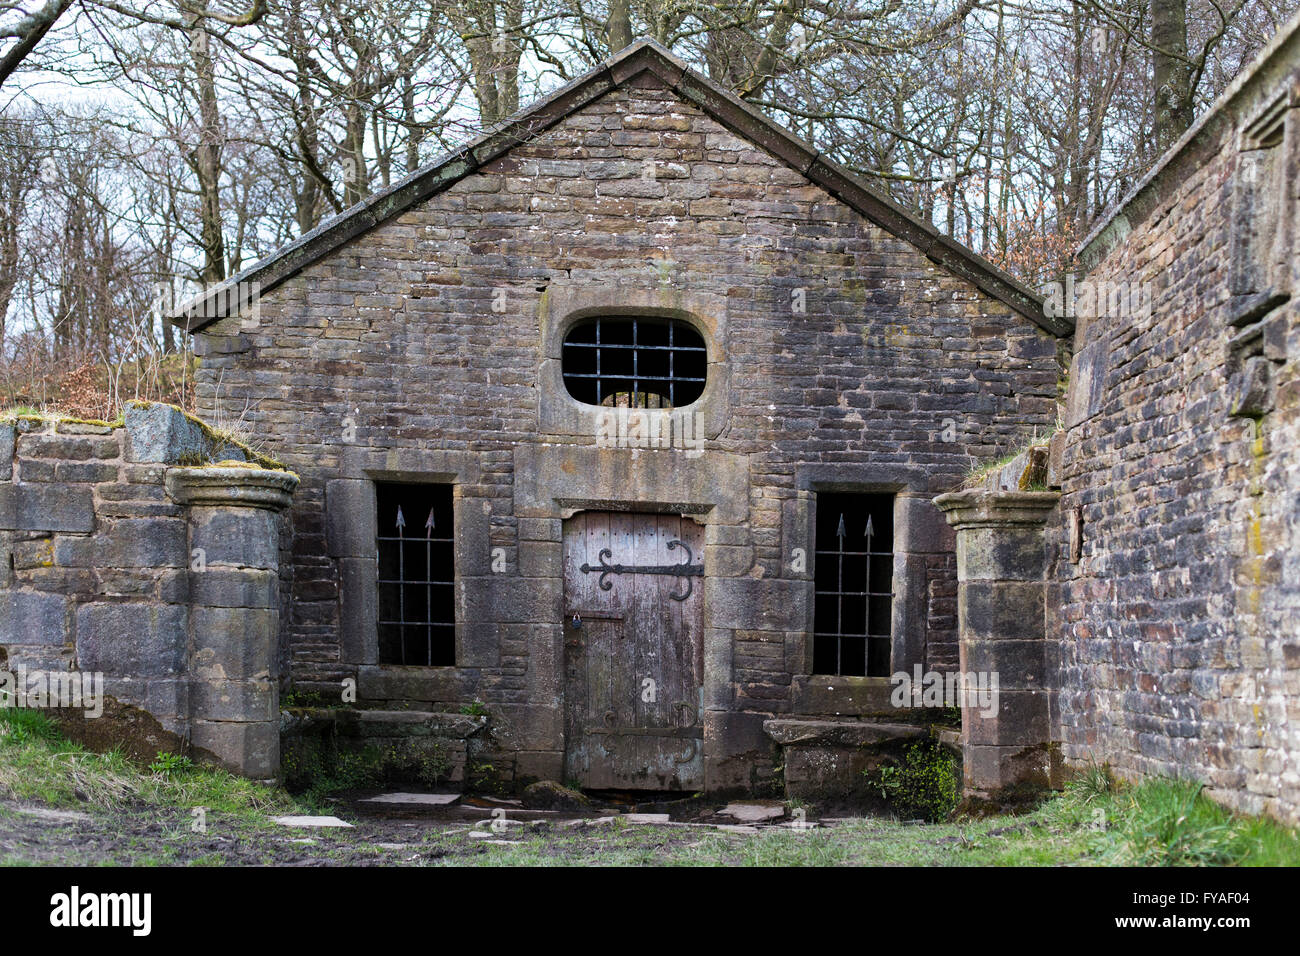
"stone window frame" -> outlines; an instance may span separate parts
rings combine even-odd
[[[473,493],[481,478],[481,464],[477,453],[418,449],[350,449],[342,456],[338,477],[325,481],[325,515],[327,555],[336,562],[339,574],[340,627],[342,663],[375,680],[390,676],[428,688],[417,697],[433,699],[454,699],[465,671],[485,666],[483,641],[474,639],[474,627],[468,616],[465,579],[491,573],[490,509],[482,506],[491,499]],[[443,666],[379,664],[378,627],[378,522],[375,483],[386,481],[451,485],[453,498],[456,638],[455,664]],[[368,695],[362,687],[362,696],[389,696],[382,693]]]
[[[894,593],[891,609],[891,673],[910,671],[915,664],[925,664],[927,632],[927,557],[937,553],[955,553],[955,534],[931,499],[943,490],[929,472],[911,466],[815,464],[809,463],[796,468],[796,492],[782,507],[782,552],[787,561],[795,548],[803,548],[808,560],[804,572],[790,575],[805,586],[805,619],[792,659],[798,662],[792,674],[792,701],[794,713],[822,713],[832,700],[835,712],[846,715],[880,712],[887,707],[891,678],[814,674],[813,670],[814,586],[812,561],[815,547],[815,500],[818,492],[894,494],[894,568],[891,589]]]
[[[1233,321],[1234,326],[1243,324],[1241,312],[1258,311],[1270,300],[1290,294],[1290,270],[1282,267],[1278,259],[1285,260],[1292,233],[1294,209],[1283,208],[1270,215],[1258,233],[1268,259],[1259,266],[1260,275],[1255,275],[1250,261],[1262,252],[1250,241],[1257,231],[1246,227],[1261,220],[1260,199],[1276,187],[1287,182],[1287,168],[1295,154],[1295,125],[1291,120],[1291,105],[1287,94],[1269,101],[1238,133],[1237,160],[1232,189],[1232,226],[1230,242],[1230,292],[1238,302]],[[1281,244],[1284,254],[1276,258],[1271,254]],[[1257,279],[1262,288],[1247,288]]]
[[[1285,188],[1294,183],[1300,156],[1296,140],[1300,133],[1293,115],[1293,104],[1289,91],[1271,100],[1238,130],[1236,165],[1232,186],[1229,257],[1229,290],[1231,298],[1227,358],[1231,415],[1260,418],[1274,408],[1275,365],[1286,360],[1286,330],[1277,310],[1292,297],[1291,257],[1300,203]],[[1271,192],[1280,194],[1278,207],[1273,208],[1262,223],[1261,199]]]
[[[699,414],[704,440],[715,440],[722,431],[729,414],[730,394],[727,355],[727,311],[725,295],[685,293],[672,287],[632,286],[622,284],[552,283],[541,296],[538,307],[540,361],[538,372],[539,437],[581,437],[595,442],[602,429],[602,417],[609,409],[580,402],[569,393],[563,379],[563,344],[570,331],[581,322],[598,317],[641,317],[677,319],[691,326],[702,337],[708,350],[707,379],[703,394],[695,402],[672,410],[673,415],[684,413]]]

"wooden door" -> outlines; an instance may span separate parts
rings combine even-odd
[[[703,528],[687,518],[672,515],[585,512],[565,522],[565,665],[566,779],[588,789],[697,790],[703,787],[701,692],[703,676]]]

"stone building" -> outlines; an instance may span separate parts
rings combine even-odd
[[[260,777],[282,770],[280,745],[313,734],[384,746],[424,742],[452,783],[515,786],[546,778],[594,789],[784,791],[796,797],[851,792],[890,745],[926,734],[936,702],[896,696],[892,674],[998,674],[997,702],[961,710],[965,795],[1000,801],[1060,785],[1069,767],[1104,761],[1125,778],[1192,775],[1229,806],[1300,822],[1300,406],[1297,221],[1300,156],[1300,16],[1295,19],[1083,243],[1083,276],[1040,298],[645,40],[470,144],[432,163],[190,304],[174,319],[195,334],[201,413],[216,421],[247,419],[258,448],[234,444],[174,409],[133,405],[121,424],[28,420],[0,424],[0,667],[100,673],[146,750],[170,736],[232,768]],[[281,711],[281,690],[326,706]]]
[[[860,743],[916,731],[890,703],[890,673],[958,666],[955,536],[932,501],[982,464],[1055,428],[1066,321],[1045,316],[1040,298],[656,46],[643,40],[465,147],[441,158],[239,275],[178,318],[195,335],[200,413],[229,420],[246,412],[263,448],[301,476],[284,541],[279,647],[282,684],[333,701],[354,685],[358,712],[393,735],[465,710],[490,714],[493,768],[509,784],[552,778],[595,788],[713,790],[768,787],[783,760],[788,779],[804,755],[810,776],[852,773]]]
[[[1083,274],[1041,299],[650,43],[642,41],[499,127],[378,194],[189,305],[174,319],[195,334],[201,413],[216,421],[246,420],[259,448],[233,444],[174,409],[133,405],[119,424],[16,419],[0,426],[0,667],[102,673],[146,750],[168,737],[255,777],[282,770],[280,745],[313,734],[384,746],[423,742],[452,783],[515,786],[546,778],[594,789],[847,793],[890,745],[926,734],[936,702],[896,696],[892,674],[997,674],[1001,695],[987,709],[963,700],[961,742],[966,796],[1000,801],[1060,785],[1069,767],[1104,761],[1124,777],[1192,775],[1229,806],[1300,822],[1300,323],[1299,311],[1300,17],[1296,18],[1083,243]],[[279,693],[327,706],[281,710]]]

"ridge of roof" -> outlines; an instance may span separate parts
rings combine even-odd
[[[432,159],[424,166],[330,219],[220,284],[193,297],[168,314],[167,319],[188,332],[197,332],[245,305],[249,298],[269,291],[341,245],[460,180],[646,70],[655,74],[666,86],[737,135],[761,147],[883,229],[917,247],[928,258],[1057,336],[1070,335],[1074,325],[1064,317],[1046,315],[1042,297],[977,253],[945,235],[911,211],[875,191],[852,172],[729,91],[695,71],[652,38],[641,38],[600,64],[473,139]]]

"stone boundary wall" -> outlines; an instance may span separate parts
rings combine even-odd
[[[1079,318],[1061,469],[1061,519],[1053,539],[1049,629],[1059,641],[1059,708],[1053,720],[1068,762],[1106,761],[1125,778],[1186,776],[1202,781],[1211,795],[1234,808],[1300,822],[1300,362],[1296,175],[1300,157],[1300,34],[1292,27],[1162,165],[1083,252],[1093,286],[1121,287],[1128,307]],[[1131,309],[1149,295],[1150,308]]]
[[[130,404],[120,425],[22,417],[0,427],[0,670],[30,683],[44,674],[102,674],[106,706],[101,717],[83,708],[57,711],[80,737],[125,745],[138,756],[151,757],[155,751],[192,749],[195,756],[261,779],[276,775],[279,764],[277,668],[281,515],[298,480],[292,473],[247,462],[252,455],[169,405]]]

